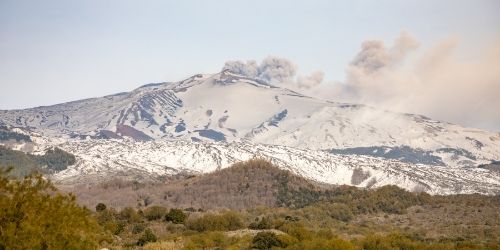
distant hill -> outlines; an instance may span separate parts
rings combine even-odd
[[[187,175],[169,179],[160,184],[152,183],[127,182],[120,180],[113,180],[97,186],[77,186],[71,189],[77,196],[80,202],[91,207],[101,201],[114,207],[119,207],[156,204],[171,207],[188,207],[208,209],[226,208],[233,209],[241,209],[262,206],[299,206],[318,199],[317,193],[329,186],[311,181],[293,174],[289,171],[283,170],[262,159],[252,159],[245,162],[237,163],[230,167],[200,176],[191,176]]]
[[[427,201],[430,196],[425,193],[412,193],[394,186],[384,186],[374,190],[345,186],[335,186],[314,182],[293,174],[288,171],[280,169],[264,159],[252,159],[247,161],[234,164],[230,167],[200,176],[179,176],[175,179],[170,179],[161,184],[155,183],[124,182],[120,180],[111,181],[98,185],[78,186],[66,190],[76,194],[81,204],[90,207],[94,207],[99,203],[104,203],[116,208],[157,206],[176,207],[194,211],[200,209],[204,210],[223,209],[243,210],[261,207],[276,207],[301,208],[320,202],[333,202],[349,206],[354,213],[363,213],[380,212],[400,213],[410,206],[421,204]]]

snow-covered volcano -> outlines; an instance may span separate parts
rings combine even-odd
[[[49,106],[20,110],[0,111],[0,121],[11,126],[28,128],[49,137],[86,138],[104,139],[130,137],[140,141],[157,140],[170,140],[256,143],[286,146],[310,150],[328,150],[333,154],[368,155],[394,159],[411,163],[421,163],[433,165],[472,166],[500,159],[500,134],[437,121],[418,115],[390,112],[363,105],[339,103],[312,98],[288,89],[274,86],[258,80],[224,71],[214,75],[196,75],[180,82],[148,84],[129,92]]]
[[[288,89],[224,71],[214,75],[196,75],[180,82],[147,84],[130,92],[31,109],[0,111],[0,124],[31,137],[30,147],[19,144],[17,148],[32,148],[34,153],[43,153],[44,148],[56,146],[76,155],[77,163],[51,177],[62,185],[99,182],[111,178],[153,180],[161,176],[183,173],[204,174],[253,157],[263,157],[301,176],[321,182],[371,187],[392,184],[411,190],[422,190],[436,194],[469,193],[500,194],[500,172],[495,169],[479,168],[479,164],[500,160],[500,134],[438,121],[419,115],[390,112],[363,105],[340,103],[312,98]]]

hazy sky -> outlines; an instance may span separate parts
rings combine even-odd
[[[423,47],[432,45],[445,38],[454,37],[459,39],[458,56],[465,60],[475,57],[479,49],[488,45],[500,32],[500,1],[494,0],[436,0],[318,1],[273,1],[269,0],[255,1],[135,1],[115,0],[75,1],[69,0],[51,1],[0,0],[0,109],[23,108],[51,104],[131,90],[145,83],[180,80],[193,74],[218,72],[227,60],[241,60],[254,59],[259,61],[269,55],[285,57],[296,63],[305,75],[316,69],[324,71],[326,80],[343,81],[346,77],[346,68],[360,50],[361,43],[368,39],[380,39],[389,44],[405,29],[417,38]]]

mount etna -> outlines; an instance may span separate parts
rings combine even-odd
[[[390,183],[412,191],[416,190],[436,194],[474,193],[500,194],[500,172],[495,168],[490,168],[500,157],[500,134],[434,120],[421,115],[392,112],[360,104],[341,103],[313,98],[291,90],[224,70],[220,73],[209,75],[198,74],[179,82],[171,82],[148,84],[129,92],[53,105],[19,110],[0,110],[0,122],[3,128],[2,145],[41,156],[51,148],[59,148],[75,156],[77,161],[63,169],[57,168],[46,175],[61,185],[92,184],[111,178],[155,181],[180,174],[197,175],[216,171],[237,162],[254,158],[266,158],[278,166],[308,179],[327,184],[343,184],[361,187],[379,187]],[[19,135],[9,137],[9,133]]]

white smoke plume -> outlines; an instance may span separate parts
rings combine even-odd
[[[240,61],[227,61],[224,66],[222,70],[228,70],[234,73],[242,75],[253,78],[257,78],[265,81],[271,83],[284,83],[292,81],[296,74],[297,70],[297,66],[288,59],[272,56],[268,56],[258,65],[254,60],[250,60],[246,62]]]
[[[417,49],[420,45],[420,44],[411,34],[406,31],[402,31],[399,36],[395,41],[393,46],[390,51],[390,54],[393,61],[398,62],[404,59],[408,54],[409,53]]]
[[[387,66],[390,62],[390,56],[382,41],[371,40],[363,42],[361,51],[358,53],[352,62],[351,65],[359,69],[363,70],[367,73],[371,73],[383,67]]]
[[[252,78],[256,78],[258,75],[259,71],[259,67],[255,61],[254,60],[250,60],[246,62],[247,63],[240,61],[227,61],[224,66],[222,70],[228,70],[231,72],[242,75]]]
[[[457,59],[454,53],[458,43],[458,39],[449,39],[442,41],[432,48],[424,51],[416,57],[409,57],[410,52],[416,50],[419,43],[407,33],[403,33],[395,41],[393,47],[387,48],[381,41],[369,41],[362,44],[361,49],[347,69],[347,78],[346,83],[337,85],[331,92],[330,98],[343,101],[362,103],[385,109],[426,115],[436,119],[474,127],[486,128],[491,130],[500,131],[500,113],[498,109],[500,105],[500,38],[487,47],[476,60],[469,59],[465,62]]]
[[[254,61],[228,61],[224,67],[235,73],[277,84],[302,92],[308,95],[341,102],[362,103],[387,110],[425,115],[435,119],[473,127],[484,128],[495,131],[500,131],[500,76],[500,36],[482,51],[475,59],[459,60],[456,56],[456,48],[459,43],[458,39],[449,39],[441,41],[433,47],[422,50],[418,41],[409,32],[402,32],[389,47],[380,40],[369,40],[362,43],[360,50],[346,68],[346,82],[336,82],[324,83],[324,74],[320,71],[313,72],[307,76],[296,76],[297,66],[289,60],[270,56],[258,64]]]
[[[299,68],[293,62],[288,59],[272,56],[268,56],[258,65],[253,59],[246,62],[240,61],[227,61],[222,70],[228,70],[234,73],[253,78],[259,79],[272,84],[281,84],[293,89],[309,89],[319,85],[323,80],[325,74],[321,71],[315,71],[308,75],[295,77]]]
[[[268,82],[275,83],[282,83],[291,80],[295,75],[297,71],[297,66],[287,59],[277,57],[269,56],[265,58],[259,66],[259,78],[260,78]]]
[[[372,73],[380,69],[394,65],[404,60],[408,53],[418,48],[419,44],[409,33],[404,31],[400,35],[395,41],[393,46],[389,49],[385,47],[383,41],[375,40],[369,40],[362,43],[361,50],[355,57],[351,64],[351,66],[364,71],[364,73]]]
[[[324,78],[324,72],[320,71],[315,71],[310,74],[311,75],[305,76],[298,76],[296,82],[297,87],[301,89],[308,89],[317,87],[317,86],[323,82]]]

